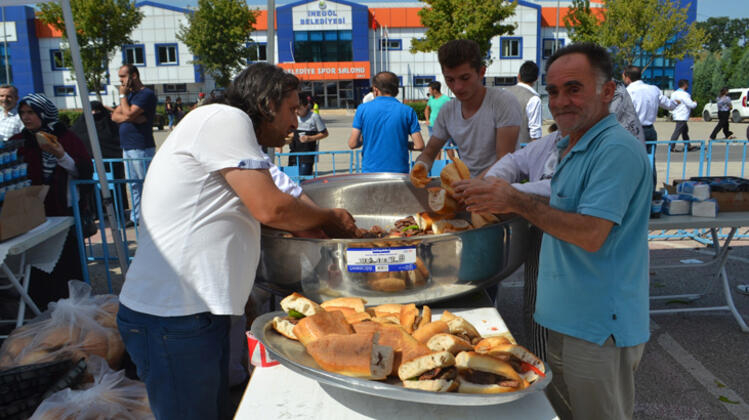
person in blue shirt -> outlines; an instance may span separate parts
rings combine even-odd
[[[134,159],[126,161],[128,178],[141,180],[145,179],[146,172],[151,159],[155,153],[155,144],[152,127],[155,115],[157,100],[154,92],[142,84],[137,67],[131,64],[124,64],[118,71],[118,76],[121,83],[119,90],[120,103],[112,114],[112,121],[119,123],[119,134],[124,159]],[[142,182],[134,182],[131,187],[133,201],[130,219],[133,224],[138,224],[140,212],[140,199],[142,192]]]
[[[568,134],[557,143],[559,161],[551,181],[551,196],[548,204],[516,189],[502,179],[460,181],[454,185],[460,198],[471,212],[517,213],[544,231],[540,260],[535,320],[549,330],[547,355],[553,374],[548,396],[561,418],[588,419],[632,419],[634,407],[634,374],[649,338],[648,225],[652,187],[652,175],[645,149],[636,138],[619,124],[609,109],[616,87],[612,77],[613,67],[609,53],[595,43],[570,44],[558,51],[547,61],[547,88],[550,110],[561,131]]]
[[[369,102],[361,104],[357,109],[354,119],[352,131],[347,143],[351,149],[362,147],[362,173],[385,172],[408,173],[410,169],[409,164],[409,150],[422,150],[424,146],[421,130],[416,113],[412,108],[399,102],[395,97],[398,93],[398,78],[394,73],[385,71],[375,75],[372,82],[375,99]],[[409,136],[413,139],[413,143],[409,143]]]

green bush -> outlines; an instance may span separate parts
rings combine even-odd
[[[405,104],[413,108],[416,113],[419,120],[425,120],[424,110],[425,110],[427,103],[426,101],[409,101],[405,103]]]
[[[72,124],[76,121],[78,117],[82,115],[82,110],[74,109],[67,110],[59,110],[59,119],[63,122],[68,126],[72,126]]]

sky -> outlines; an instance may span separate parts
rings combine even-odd
[[[697,20],[700,21],[706,20],[710,17],[729,16],[733,18],[749,18],[749,0],[697,0]],[[197,0],[152,0],[154,1],[181,7],[191,6],[193,7],[197,4]],[[267,1],[261,0],[248,0],[248,4],[252,6],[263,5],[267,4]],[[379,3],[396,2],[403,2],[409,0],[373,0]],[[291,2],[293,0],[276,0],[276,6]],[[545,6],[555,3],[547,0],[543,2]]]

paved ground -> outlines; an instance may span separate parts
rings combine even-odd
[[[749,368],[749,334],[740,331],[733,317],[727,312],[700,312],[688,314],[667,314],[651,316],[651,338],[637,373],[635,419],[749,419],[749,382],[745,379]],[[710,269],[693,267],[688,260],[710,261],[712,251],[693,241],[655,241],[650,243],[651,253],[651,267],[666,264],[676,264],[682,268],[665,270],[651,269],[651,295],[682,293],[700,289],[708,284],[714,274]],[[525,341],[521,318],[522,292],[522,268],[501,283],[498,306],[510,329],[520,342]],[[726,268],[731,284],[731,292],[740,313],[749,321],[749,296],[737,293],[734,286],[738,283],[749,283],[749,240],[734,242]],[[328,125],[331,136],[321,142],[321,150],[346,150],[345,143],[350,131],[352,115],[341,112],[323,111],[322,115]],[[694,303],[662,302],[653,307],[667,308],[721,304],[722,290],[715,284],[705,297]],[[706,139],[715,123],[691,122],[690,127],[693,139]],[[93,281],[98,291],[106,291],[102,265],[93,265],[92,269]],[[696,152],[687,153],[686,175],[696,174],[700,159]],[[674,123],[657,122],[656,129],[662,138],[669,138]],[[737,162],[741,162],[740,152],[730,151],[729,174],[737,174]],[[666,176],[666,150],[660,150],[657,157],[661,180]],[[741,140],[748,126],[744,124],[731,124]],[[678,175],[683,168],[672,163],[670,177]],[[114,288],[118,291],[122,280],[115,275]],[[167,133],[161,132],[156,135],[160,145]]]

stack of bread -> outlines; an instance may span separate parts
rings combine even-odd
[[[123,342],[116,325],[116,316],[118,309],[118,298],[114,295],[101,295],[91,296],[91,287],[80,281],[69,281],[70,297],[50,304],[47,318],[15,329],[0,348],[0,370],[18,366],[64,359],[78,360],[95,354],[105,359],[113,369],[119,368],[125,351]]]
[[[326,371],[370,380],[384,380],[390,377],[398,377],[404,387],[436,392],[493,393],[511,392],[524,389],[544,374],[544,363],[528,350],[511,342],[509,338],[501,336],[483,338],[473,325],[465,319],[445,310],[439,320],[432,321],[431,309],[425,304],[420,311],[414,304],[385,304],[368,308],[364,299],[356,297],[337,298],[318,304],[295,292],[280,302],[288,317],[275,317],[272,322],[275,330],[286,337],[301,342],[311,357]]]

